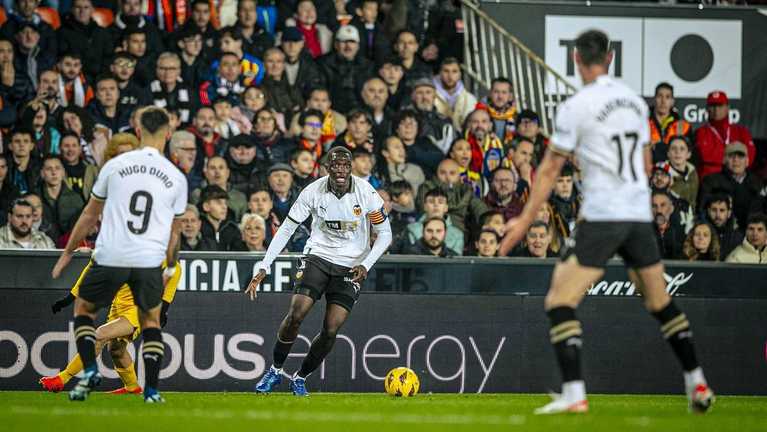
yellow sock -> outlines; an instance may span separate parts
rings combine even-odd
[[[64,384],[66,384],[72,378],[83,370],[83,363],[78,353],[69,363],[63,371],[58,374]]]
[[[121,379],[123,383],[126,390],[130,391],[135,390],[138,386],[137,377],[135,372],[133,362],[128,367],[124,368],[115,367],[115,371],[117,372]]]

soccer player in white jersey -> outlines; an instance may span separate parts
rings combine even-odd
[[[107,162],[102,169],[92,190],[92,196],[77,222],[70,238],[51,274],[55,280],[71,260],[74,251],[92,227],[102,217],[101,227],[98,235],[90,269],[82,277],[79,294],[74,307],[74,332],[77,349],[84,366],[84,376],[69,394],[70,401],[83,401],[101,380],[96,361],[94,319],[99,309],[110,304],[120,287],[127,282],[132,292],[134,301],[139,309],[139,319],[143,337],[143,358],[146,375],[144,399],[147,403],[165,402],[157,391],[160,365],[165,352],[159,323],[164,282],[175,272],[174,266],[162,271],[161,264],[165,258],[169,264],[177,262],[180,225],[177,221],[185,212],[187,201],[187,184],[185,176],[162,154],[171,133],[167,111],[150,106],[140,113],[137,134],[141,142],[141,148],[121,155]]]
[[[315,181],[303,190],[290,210],[287,217],[271,242],[264,258],[257,266],[258,270],[246,290],[252,300],[256,295],[256,291],[277,255],[282,251],[297,227],[312,216],[311,233],[304,250],[305,255],[294,276],[294,291],[289,310],[279,328],[273,354],[273,363],[256,386],[256,393],[269,393],[280,383],[283,374],[282,367],[298,334],[301,323],[316,302],[324,295],[327,303],[322,331],[313,339],[310,349],[299,370],[292,376],[290,387],[295,395],[306,396],[305,378],[319,366],[332,349],[337,333],[348,317],[359,296],[360,288],[370,269],[391,243],[392,235],[383,200],[367,181],[351,175],[352,153],[344,147],[335,147],[328,152],[326,165],[329,175]],[[378,235],[371,249],[371,227]]]
[[[630,277],[642,294],[646,309],[660,321],[660,328],[683,367],[685,385],[691,411],[705,412],[713,401],[713,395],[697,362],[690,325],[686,316],[677,308],[665,289],[664,270],[652,227],[650,191],[647,178],[652,166],[647,118],[648,109],[643,99],[626,86],[606,75],[612,58],[607,36],[599,31],[591,30],[577,36],[575,61],[585,86],[560,107],[548,150],[539,168],[526,206],[520,216],[507,222],[507,233],[502,246],[506,251],[521,240],[540,207],[548,198],[558,174],[568,158],[574,155],[582,168],[584,200],[573,243],[569,241],[561,262],[555,267],[544,306],[551,322],[550,337],[563,378],[562,394],[535,413],[587,412],[588,406],[580,362],[582,325],[576,318],[575,310],[589,287],[603,275],[606,261],[616,253],[623,258]]]

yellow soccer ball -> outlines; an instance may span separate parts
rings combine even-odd
[[[413,370],[405,367],[397,367],[389,372],[385,378],[384,385],[386,393],[393,396],[404,397],[409,397],[414,396],[418,393],[420,385],[419,378]]]

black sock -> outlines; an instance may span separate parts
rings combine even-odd
[[[96,331],[94,326],[93,319],[88,316],[83,315],[75,316],[74,323],[74,332],[77,349],[83,363],[84,370],[89,371],[96,370],[97,366],[96,361],[95,342],[96,344]]]
[[[143,356],[146,380],[146,388],[158,389],[159,374],[164,354],[164,345],[162,339],[162,334],[160,328],[148,328],[143,330]]]
[[[691,371],[699,366],[694,348],[692,332],[686,315],[677,308],[672,300],[664,309],[653,313],[654,317],[661,323],[661,331],[665,339],[667,339],[685,371]]]
[[[563,382],[582,380],[582,375],[580,358],[581,340],[582,331],[581,324],[576,318],[574,309],[570,307],[557,307],[548,311],[547,313],[551,322],[550,339],[555,351],[557,359],[563,378]]]
[[[323,330],[316,336],[312,342],[309,352],[303,362],[297,376],[304,378],[306,377],[319,367],[322,362],[332,349],[336,338],[335,335],[330,335]]]
[[[273,364],[276,369],[281,369],[296,339],[288,342],[283,341],[278,334],[273,353]]]

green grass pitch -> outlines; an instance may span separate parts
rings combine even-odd
[[[84,403],[69,402],[65,393],[53,394],[38,392],[0,392],[0,430],[8,432],[25,431],[59,432],[74,431],[188,432],[203,431],[225,432],[232,431],[264,432],[281,431],[319,432],[394,431],[592,431],[734,431],[739,432],[767,430],[767,397],[719,397],[712,411],[704,416],[687,414],[686,401],[682,396],[590,395],[591,410],[587,415],[534,416],[531,411],[549,400],[546,395],[492,394],[486,395],[422,394],[410,399],[393,398],[382,394],[315,393],[308,398],[298,398],[282,392],[266,396],[242,393],[164,393],[167,403],[163,405],[145,405],[140,397],[94,394]]]

